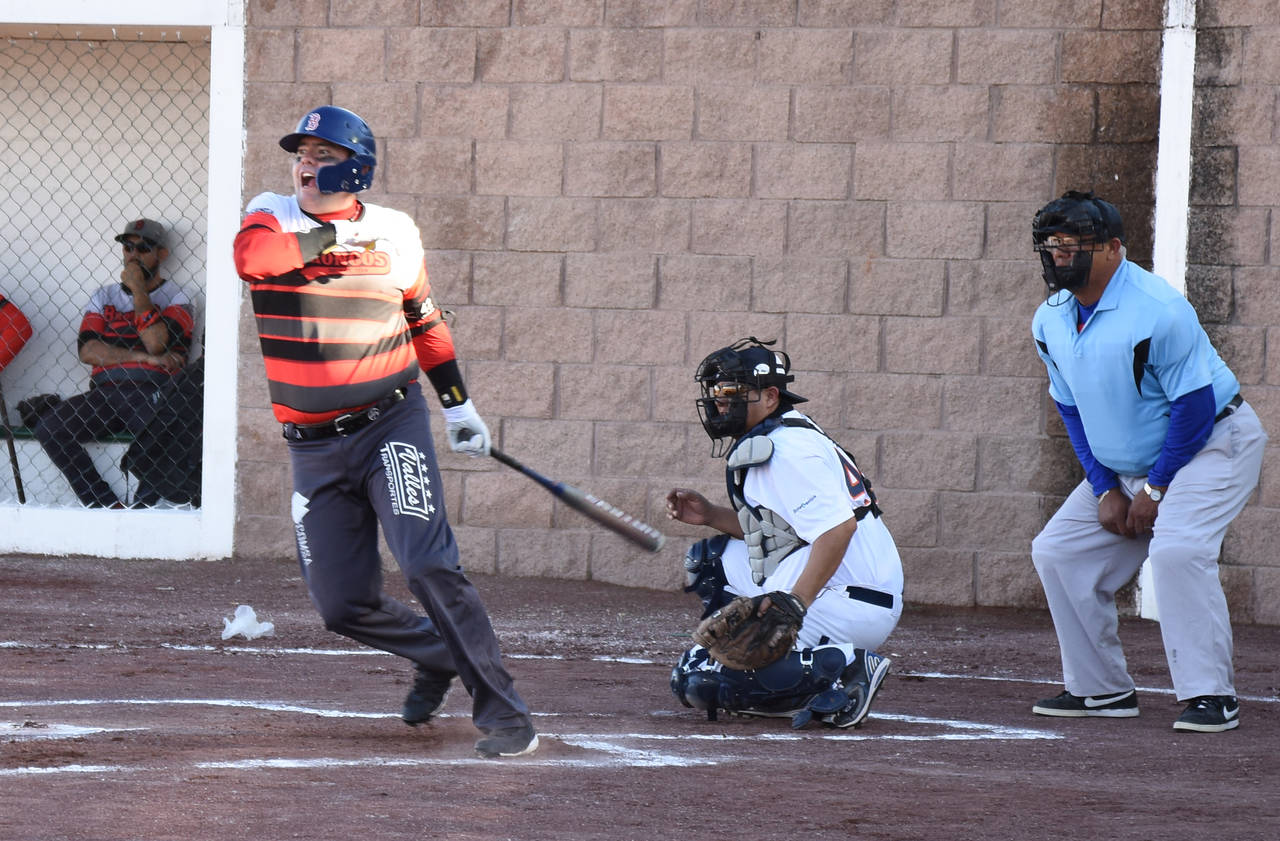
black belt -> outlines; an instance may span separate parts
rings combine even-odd
[[[887,609],[892,609],[894,605],[894,596],[884,592],[856,586],[846,586],[847,597]]]
[[[1242,395],[1238,392],[1215,417],[1214,424],[1221,421],[1235,412],[1238,407],[1244,402]]]
[[[350,435],[376,421],[384,412],[404,399],[407,391],[401,388],[370,406],[360,410],[344,414],[324,423],[301,425],[290,422],[284,423],[282,427],[282,435],[287,440],[296,441],[313,440]]]

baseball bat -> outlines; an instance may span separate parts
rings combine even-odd
[[[563,503],[623,537],[630,542],[656,554],[665,543],[665,536],[655,528],[627,514],[613,505],[571,485],[548,478],[496,448],[490,447],[490,455],[500,462],[520,472],[537,482]]]
[[[15,484],[16,494],[20,504],[25,504],[25,495],[20,473],[13,433],[10,423],[7,408],[4,402],[3,390],[0,390],[0,423],[2,423]]]

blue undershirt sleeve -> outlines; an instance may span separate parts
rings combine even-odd
[[[1119,486],[1115,472],[1098,462],[1092,452],[1084,431],[1083,424],[1077,408],[1055,401],[1058,410],[1078,459],[1082,466],[1095,496],[1099,496],[1106,491]]]
[[[1216,403],[1212,385],[1207,385],[1173,400],[1170,409],[1170,419],[1165,441],[1155,464],[1149,472],[1147,480],[1151,485],[1164,487],[1169,485],[1174,475],[1202,449],[1213,431]]]

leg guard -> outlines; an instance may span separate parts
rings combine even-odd
[[[843,646],[823,646],[791,652],[781,660],[762,669],[749,671],[726,669],[709,659],[705,648],[696,646],[684,654],[672,673],[671,689],[684,705],[706,711],[709,720],[715,720],[719,711],[767,717],[791,717],[804,712],[811,703],[825,698],[822,708],[831,707],[825,714],[835,712],[850,702],[850,698],[838,689],[838,682],[847,665],[848,654]],[[839,704],[827,696],[829,692],[839,696]]]
[[[733,597],[725,592],[727,581],[721,559],[729,539],[728,535],[723,534],[693,543],[683,560],[687,576],[687,585],[683,591],[696,593],[702,602],[704,611],[700,618],[704,619],[720,608],[731,601]]]
[[[708,716],[710,720],[715,720],[716,691],[711,693],[709,702],[706,698],[707,691],[701,678],[705,674],[712,674],[703,670],[710,669],[708,650],[700,646],[695,646],[683,654],[671,673],[670,686],[673,693],[684,706],[708,710],[708,702],[712,707]],[[696,676],[699,680],[694,680],[691,687],[691,679]]]

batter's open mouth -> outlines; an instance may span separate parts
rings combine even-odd
[[[311,186],[315,180],[315,174],[304,173],[300,175],[300,180],[301,186],[306,187]]]

